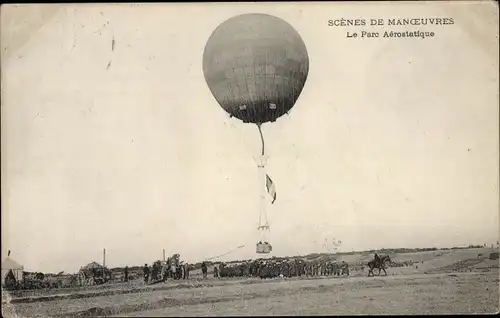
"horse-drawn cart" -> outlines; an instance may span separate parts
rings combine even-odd
[[[104,284],[108,282],[112,279],[112,275],[111,270],[95,262],[93,262],[81,268],[78,274],[81,287],[82,286],[86,286],[99,285]]]

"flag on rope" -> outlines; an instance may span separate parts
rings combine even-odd
[[[273,182],[270,177],[266,174],[266,187],[268,192],[271,196],[273,199],[271,203],[273,204],[275,202],[276,198],[276,191],[275,186]]]

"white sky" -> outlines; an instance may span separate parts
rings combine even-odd
[[[207,38],[220,23],[237,14],[258,12],[272,14],[288,21],[301,35],[309,51],[310,69],[305,88],[291,114],[263,128],[269,159],[267,171],[276,184],[278,199],[269,209],[274,255],[293,255],[324,251],[321,245],[325,238],[342,239],[344,251],[386,247],[419,247],[493,243],[499,236],[498,153],[499,145],[498,72],[498,12],[492,4],[441,3],[423,4],[295,4],[227,4],[2,6],[2,258],[10,248],[13,258],[30,270],[73,272],[92,260],[101,261],[103,248],[107,248],[107,265],[144,265],[162,257],[162,248],[192,262],[223,253],[242,244],[246,246],[226,258],[253,258],[257,239],[258,201],[257,169],[252,157],[259,154],[261,142],[256,128],[227,117],[209,91],[202,74],[202,54]],[[433,39],[410,39],[346,40],[346,28],[327,27],[328,18],[388,18],[397,17],[453,17],[456,25],[449,26],[405,28],[435,31]],[[116,42],[114,52],[110,51],[113,36]]]

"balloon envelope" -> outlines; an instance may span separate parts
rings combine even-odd
[[[245,14],[228,19],[217,27],[208,40],[203,55],[203,70],[206,81],[213,95],[223,109],[231,115],[247,123],[263,123],[275,120],[291,110],[303,89],[309,70],[309,60],[306,47],[300,36],[294,28],[286,22],[276,17],[264,14]]]

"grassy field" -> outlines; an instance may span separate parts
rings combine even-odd
[[[51,294],[37,300],[27,297],[11,297],[3,293],[3,313],[4,317],[63,316],[193,316],[241,315],[318,315],[363,314],[416,314],[493,313],[499,311],[499,261],[487,258],[492,249],[479,249],[443,250],[414,253],[404,253],[392,256],[393,261],[412,260],[414,266],[389,268],[387,277],[366,277],[366,272],[353,272],[351,277],[335,278],[300,278],[266,280],[254,279],[201,280],[196,272],[189,281],[178,281],[146,286],[139,281],[128,284],[116,284],[106,288],[51,291]],[[348,262],[364,261],[369,255],[345,255]]]

